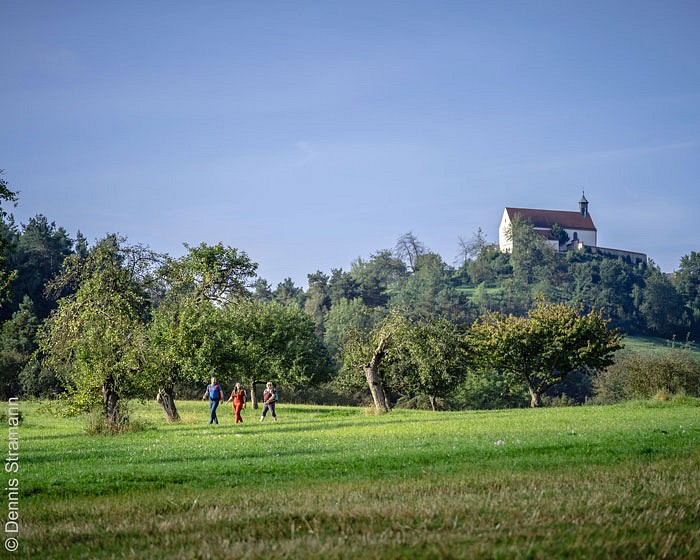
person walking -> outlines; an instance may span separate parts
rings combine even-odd
[[[278,399],[277,389],[273,386],[272,382],[267,382],[265,390],[263,394],[263,405],[262,414],[260,420],[261,422],[263,422],[269,409],[274,420],[277,421],[277,417],[275,409],[275,405]]]
[[[229,398],[226,403],[233,401],[232,405],[235,416],[235,423],[244,423],[241,415],[241,410],[245,408],[246,402],[246,391],[241,387],[240,383],[236,383],[234,388]]]
[[[221,400],[223,400],[223,393],[221,387],[217,382],[216,378],[212,376],[210,384],[207,387],[202,399],[205,400],[208,396],[210,403],[210,419],[209,424],[214,423],[218,425],[218,419],[216,414],[216,410]]]

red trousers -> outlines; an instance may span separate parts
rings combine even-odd
[[[240,413],[243,407],[243,403],[241,402],[235,402],[234,400],[233,404],[233,408],[235,415],[235,423],[241,423],[244,421],[243,420]]]

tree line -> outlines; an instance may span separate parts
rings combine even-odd
[[[684,256],[676,273],[665,275],[653,262],[636,264],[599,255],[554,252],[528,223],[513,223],[514,252],[502,253],[478,230],[469,240],[459,239],[457,260],[451,266],[410,232],[401,236],[395,246],[355,260],[346,272],[341,268],[311,273],[305,290],[288,278],[274,287],[256,274],[257,264],[243,251],[223,244],[187,246],[185,256],[176,259],[110,234],[92,245],[78,232],[74,238],[41,214],[18,226],[10,213],[0,213],[0,364],[2,392],[8,395],[60,396],[77,411],[102,406],[110,424],[122,421],[121,403],[133,397],[156,396],[169,420],[178,418],[175,398],[213,375],[247,382],[255,395],[255,384],[271,378],[295,393],[323,385],[326,397],[359,401],[370,393],[374,406],[388,408],[398,400],[409,406],[425,398],[432,409],[460,402],[469,406],[541,404],[542,397],[576,375],[610,366],[622,332],[670,337],[696,337],[700,326],[700,253]],[[597,343],[596,351],[572,361],[585,336]],[[15,203],[17,198],[4,181],[0,186],[0,202]],[[509,361],[516,346],[521,363]]]

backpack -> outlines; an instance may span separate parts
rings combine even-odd
[[[218,400],[219,399],[220,387],[217,383],[216,385],[209,385],[207,388],[209,392],[209,395],[210,399],[214,400]]]

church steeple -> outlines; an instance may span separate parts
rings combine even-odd
[[[582,191],[582,196],[579,202],[579,207],[581,215],[585,217],[588,216],[588,202],[586,198],[585,197],[585,191]]]

